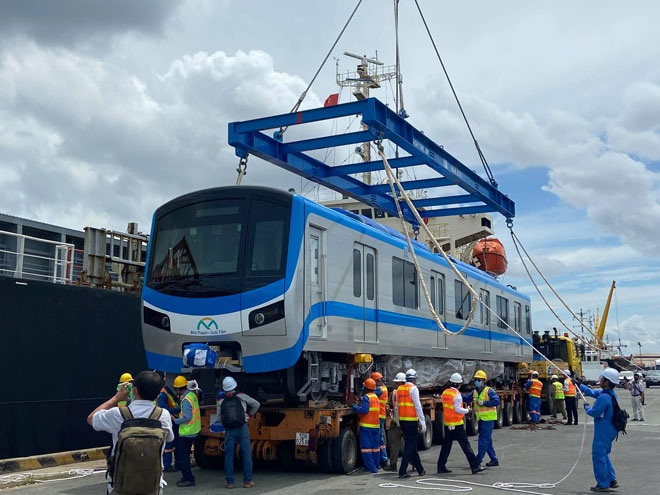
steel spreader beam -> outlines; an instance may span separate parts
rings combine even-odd
[[[306,151],[322,149],[368,141],[387,140],[405,151],[409,156],[388,160],[393,168],[425,165],[437,173],[437,177],[402,182],[404,189],[409,190],[451,186],[459,186],[466,194],[449,196],[445,195],[414,201],[416,207],[442,207],[420,211],[421,217],[431,217],[490,212],[499,212],[508,219],[515,217],[515,203],[500,191],[398,115],[383,103],[372,97],[365,100],[229,124],[229,144],[235,147],[237,155],[242,157],[252,154],[317,183],[392,214],[397,215],[395,201],[387,184],[369,185],[349,175],[384,169],[380,160],[343,166],[331,166],[307,155]],[[267,135],[262,131],[349,116],[362,115],[362,122],[367,125],[368,129],[350,133],[288,142]],[[410,223],[417,224],[416,220],[406,204],[402,203],[403,214]]]

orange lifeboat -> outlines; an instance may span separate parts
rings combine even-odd
[[[477,243],[472,252],[472,256],[473,264],[480,269],[486,272],[499,276],[506,272],[508,264],[504,247],[500,241],[496,238],[482,239]]]

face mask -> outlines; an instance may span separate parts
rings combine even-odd
[[[475,385],[478,389],[479,388],[482,386],[483,382],[479,380],[475,381]]]

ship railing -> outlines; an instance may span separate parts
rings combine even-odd
[[[0,275],[17,278],[39,280],[62,284],[71,283],[74,245],[67,243],[28,236],[21,234],[0,230],[0,240],[6,240],[5,236],[15,238],[13,250],[6,242],[0,242]]]

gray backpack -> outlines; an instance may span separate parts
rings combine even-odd
[[[161,455],[166,438],[166,433],[159,419],[163,410],[156,406],[148,418],[134,418],[128,407],[121,407],[120,411],[124,420],[119,432],[114,454],[108,461],[109,473],[112,478],[113,493],[120,495],[155,495],[159,494],[162,471]]]

